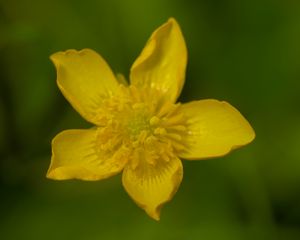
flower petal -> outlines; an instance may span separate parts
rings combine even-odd
[[[118,173],[123,169],[127,159],[126,157],[121,158],[122,150],[120,149],[114,153],[99,151],[99,146],[96,145],[97,141],[97,128],[85,130],[67,130],[60,133],[52,140],[52,154],[51,163],[47,175],[48,178],[59,180],[73,179],[92,180],[100,180],[109,177]]]
[[[80,51],[72,50],[68,50],[64,52],[58,52],[50,56],[50,58],[55,65],[57,72],[57,84],[63,94],[75,109],[87,120],[97,125],[95,118],[95,113],[101,104],[104,98],[109,96],[118,88],[118,83],[110,68],[102,57],[92,50],[88,49],[84,49]]]
[[[181,161],[177,158],[173,158],[167,162],[162,159],[158,159],[155,165],[143,162],[146,159],[140,159],[141,163],[134,167],[133,164],[127,164],[125,168],[124,167],[122,182],[123,180],[123,185],[127,192],[131,197],[140,207],[144,209],[149,216],[158,221],[160,217],[160,211],[163,204],[171,200],[178,188],[182,180],[183,174],[183,169]]]
[[[181,91],[184,84],[187,59],[187,51],[184,39],[179,26],[175,19],[171,18],[154,32],[151,36],[143,50],[132,66],[130,75],[131,83],[142,88],[147,87],[157,89],[167,95],[171,101],[175,102]]]
[[[189,133],[186,138],[187,150],[179,155],[182,158],[191,160],[194,159],[201,159],[222,156],[228,153],[235,148],[248,144],[255,138],[255,134],[252,128],[246,119],[242,116],[240,112],[228,103],[215,100],[203,100],[199,101],[195,101],[182,105],[181,109],[188,119],[188,129]]]

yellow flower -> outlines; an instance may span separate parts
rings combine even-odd
[[[159,221],[161,207],[173,197],[182,181],[183,169],[180,158],[190,160],[203,159],[222,156],[228,153],[233,149],[250,143],[255,137],[255,133],[245,118],[233,107],[228,103],[210,99],[197,101],[181,104],[176,102],[184,84],[186,66],[187,62],[187,49],[178,23],[171,18],[153,33],[142,52],[131,67],[130,76],[130,86],[126,84],[123,77],[116,78],[103,58],[91,49],[84,49],[80,51],[70,50],[53,54],[51,58],[57,69],[57,85],[65,97],[80,114],[96,127],[83,130],[67,130],[58,134],[52,141],[52,160],[46,177],[58,180],[72,179],[91,180],[100,180],[117,174],[123,171],[122,179],[123,185],[129,195],[151,217]]]

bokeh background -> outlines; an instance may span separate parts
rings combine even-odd
[[[82,239],[86,240],[103,239],[203,239],[208,240],[271,239],[300,240],[300,19],[300,2],[296,0],[186,0],[182,1],[160,0],[143,1],[131,0],[87,1],[73,0],[0,0],[0,218],[0,239],[45,239]],[[166,21],[171,16],[175,17],[181,25],[189,51],[189,62],[186,81],[180,101],[184,102],[197,99],[212,98],[228,101],[243,113],[255,129],[257,136],[253,143],[224,157],[207,161],[184,162],[185,176],[179,191],[173,200],[163,208],[160,222],[155,222],[137,207],[122,188],[120,176],[97,182],[66,181],[60,182],[45,179],[51,153],[50,141],[60,130],[91,127],[71,107],[58,90],[55,81],[55,70],[48,56],[58,50],[91,48],[102,54],[114,71],[124,73],[127,77],[131,65],[153,30]]]

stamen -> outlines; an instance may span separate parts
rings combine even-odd
[[[186,131],[187,128],[183,125],[176,125],[172,126],[169,126],[168,129],[171,130],[183,132]]]
[[[159,135],[165,135],[167,132],[165,128],[158,127],[160,128],[156,128],[154,131],[154,134]]]
[[[157,116],[153,116],[150,120],[150,125],[153,126],[157,125],[160,121],[160,120]]]
[[[182,139],[181,135],[174,133],[167,133],[167,135],[166,136],[172,139],[177,141],[181,141]]]
[[[141,109],[145,107],[145,104],[143,103],[135,103],[132,107],[134,110]]]
[[[139,162],[141,158],[141,149],[139,148],[140,149],[135,149],[133,152],[133,153],[130,163],[132,169],[135,170],[139,164]]]
[[[176,150],[178,152],[179,152],[186,149],[186,147],[182,144],[178,142],[174,141],[172,141],[172,145],[175,151]]]
[[[146,156],[146,162],[151,165],[155,166],[156,165],[156,161],[155,157],[152,156],[152,154],[149,154],[149,156]]]
[[[165,122],[166,127],[167,126],[174,125],[182,125],[180,124],[184,123],[185,120],[183,114],[177,114],[170,118],[164,118]]]
[[[147,131],[143,130],[143,132],[142,130],[138,138],[138,142],[143,143],[144,143],[146,139],[148,134]]]

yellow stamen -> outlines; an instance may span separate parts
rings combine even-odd
[[[150,125],[153,126],[157,125],[160,121],[160,120],[157,116],[153,116],[150,120]]]

